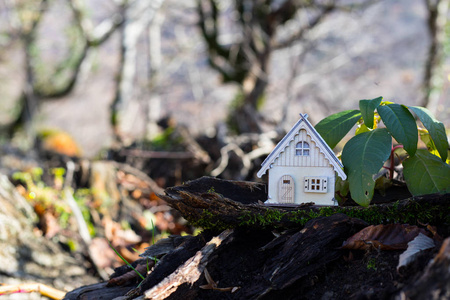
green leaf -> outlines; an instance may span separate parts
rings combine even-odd
[[[360,118],[361,114],[359,110],[347,110],[329,116],[320,121],[315,127],[318,132],[327,143],[332,150],[339,142],[350,130]]]
[[[352,199],[359,204],[366,207],[369,205],[374,193],[375,182],[373,178],[379,171],[382,167],[384,163],[389,157],[392,146],[392,140],[391,136],[385,128],[383,128],[359,134],[348,141],[345,146],[342,153],[342,159],[348,178],[350,185],[350,191]]]
[[[388,104],[390,105],[381,106],[377,108],[377,110],[385,125],[394,138],[400,143],[403,144],[404,148],[410,156],[414,156],[417,149],[418,137],[418,132],[416,123],[414,118],[407,108],[405,106],[397,104]]]
[[[441,192],[450,192],[450,166],[434,155],[423,149],[419,149],[414,157],[410,157],[403,162],[403,170],[406,183],[409,190],[413,195],[420,195]]]
[[[441,159],[445,162],[447,158],[449,145],[447,138],[444,124],[436,119],[434,117],[431,112],[427,109],[422,107],[413,106],[409,107],[418,117],[428,131],[433,141],[436,148],[440,155]]]
[[[381,103],[383,97],[379,97],[369,100],[360,100],[359,103],[359,107],[365,124],[368,128],[372,129],[374,125],[374,111]]]

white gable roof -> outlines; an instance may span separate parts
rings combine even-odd
[[[297,122],[293,127],[277,145],[264,161],[261,166],[262,166],[257,175],[260,179],[262,177],[275,161],[299,132],[301,129],[305,129],[309,135],[313,137],[321,153],[323,153],[325,157],[329,161],[331,165],[340,177],[345,180],[347,176],[346,175],[343,170],[343,166],[332,150],[323,139],[307,119],[308,115],[306,114],[300,114],[300,118]]]

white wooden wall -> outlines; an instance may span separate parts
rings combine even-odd
[[[315,142],[311,140],[311,137],[307,134],[306,130],[302,129],[289,144],[289,145],[280,155],[275,161],[273,165],[276,166],[292,166],[315,167],[326,167],[330,165],[329,161],[325,158],[324,154],[320,152]],[[310,148],[310,152],[309,156],[304,156],[296,155],[296,144],[301,141],[305,141],[309,144]]]
[[[283,203],[279,197],[279,183],[283,176],[288,175],[295,181],[294,190],[295,188],[294,197],[295,197],[294,202],[298,204],[302,203],[313,202],[319,205],[334,205],[333,199],[334,195],[335,177],[334,169],[330,166],[324,167],[304,167],[304,168],[280,166],[274,166],[269,171],[269,178],[268,182],[269,186],[268,191],[268,197],[269,203]],[[328,181],[327,189],[328,193],[313,193],[305,192],[303,182],[305,176],[322,176],[327,177]]]

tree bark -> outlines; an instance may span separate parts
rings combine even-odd
[[[389,222],[395,222],[416,224],[418,222],[428,223],[432,222],[436,223],[443,222],[450,213],[450,193],[419,196],[383,204],[371,205],[368,209],[360,206],[350,206],[344,207],[338,206],[322,207],[309,204],[286,206],[281,205],[275,206],[267,206],[262,203],[267,199],[266,185],[261,183],[220,180],[208,177],[203,177],[183,185],[166,189],[166,195],[160,195],[161,198],[168,202],[171,206],[180,211],[183,216],[192,223],[204,228],[232,228],[242,225],[246,225],[258,228],[270,227],[287,228],[300,226],[310,219],[319,216],[330,215],[334,213],[343,213],[360,218],[373,224],[377,224]]]

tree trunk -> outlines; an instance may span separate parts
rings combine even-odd
[[[450,0],[425,0],[428,12],[428,17],[427,22],[430,39],[430,44],[428,50],[428,55],[425,66],[424,85],[424,96],[421,105],[429,109],[433,114],[437,114],[442,88],[443,80],[442,78],[444,74],[442,68],[443,58],[443,45],[446,39],[445,28],[447,21],[448,12],[450,7]]]

